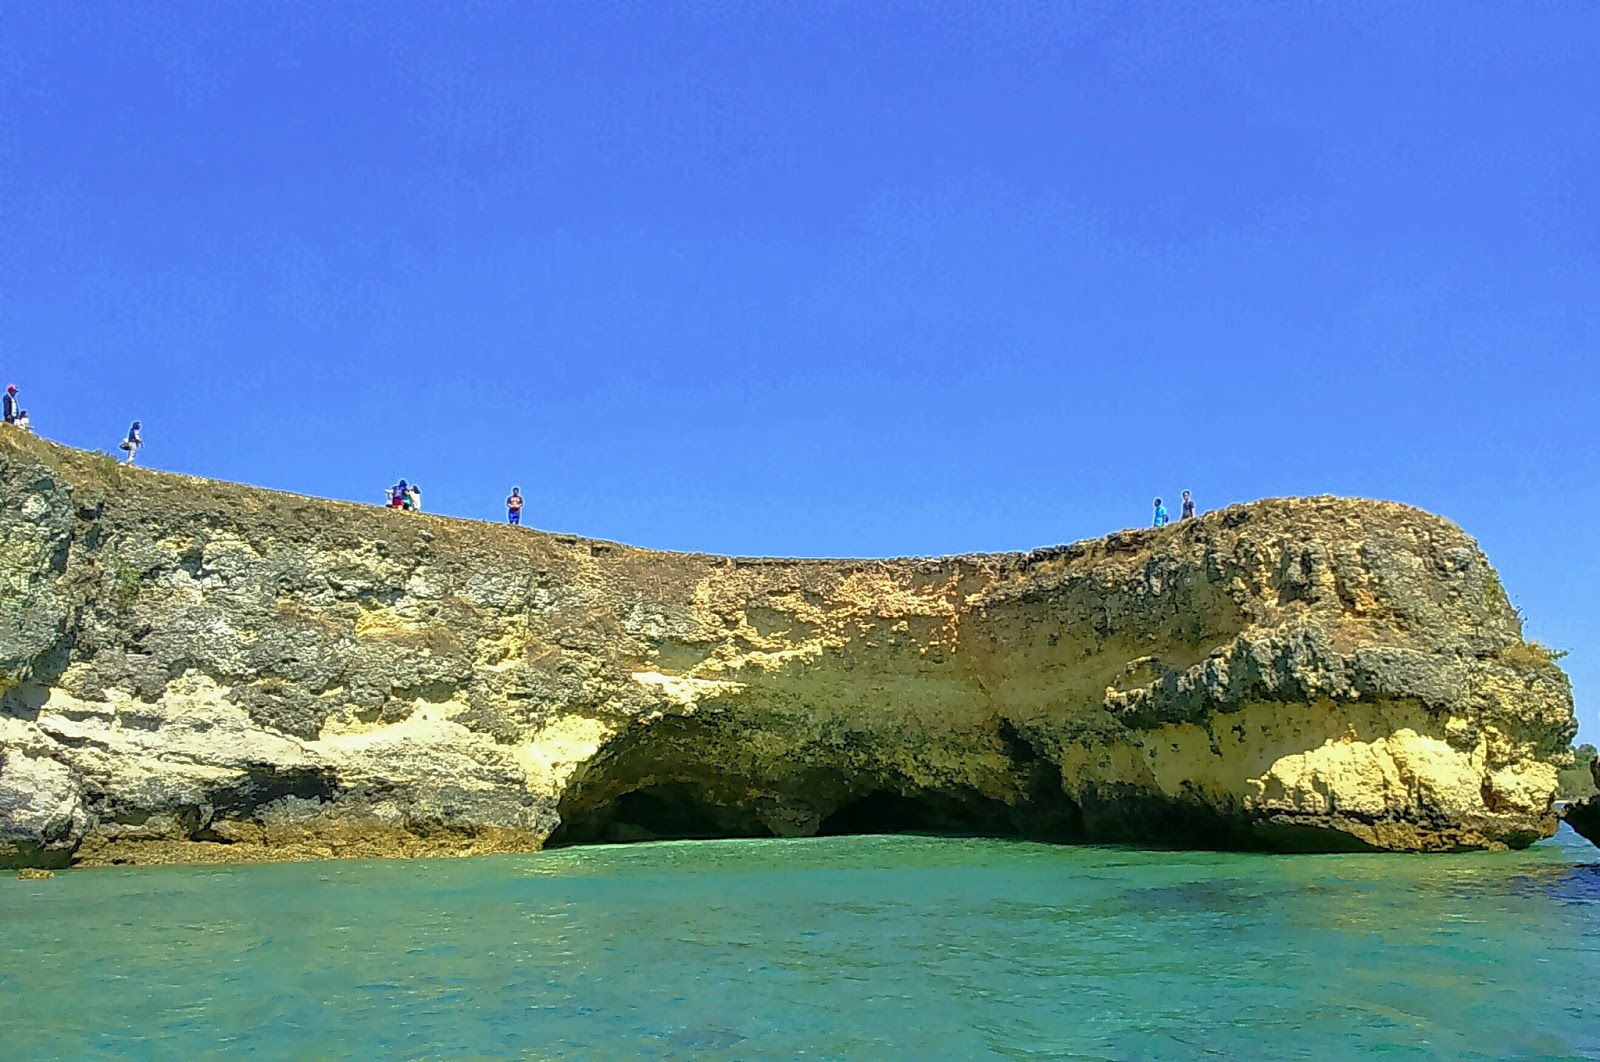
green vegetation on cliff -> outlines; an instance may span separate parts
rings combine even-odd
[[[1565,800],[1580,800],[1596,796],[1600,791],[1596,784],[1594,767],[1597,759],[1597,747],[1586,743],[1573,750],[1574,762],[1572,766],[1561,771],[1559,798]]]

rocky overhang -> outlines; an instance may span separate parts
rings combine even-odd
[[[1561,817],[1579,834],[1597,845],[1600,845],[1600,794],[1586,799],[1571,802],[1561,811]],[[1600,760],[1590,760],[1589,769],[1597,788],[1600,788]]]

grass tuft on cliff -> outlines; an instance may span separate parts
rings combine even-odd
[[[1569,655],[1568,650],[1553,650],[1536,641],[1528,641],[1504,648],[1498,653],[1500,661],[1509,666],[1527,669],[1541,668],[1552,665]]]
[[[128,608],[137,599],[142,588],[143,576],[139,570],[121,559],[118,559],[115,566],[113,595],[116,602],[121,608]]]

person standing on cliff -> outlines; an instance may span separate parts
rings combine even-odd
[[[120,444],[120,448],[126,451],[125,463],[130,464],[134,463],[135,457],[142,444],[141,425],[140,421],[134,421],[125,440]]]
[[[1168,514],[1160,497],[1154,498],[1154,517],[1153,526],[1159,528],[1167,525],[1168,521]]]
[[[508,523],[515,526],[520,525],[520,515],[524,502],[520,492],[520,487],[514,486],[506,501],[508,512]]]
[[[3,399],[3,414],[4,422],[10,424],[16,424],[19,414],[17,397],[18,389],[17,385],[13,384],[7,386]]]
[[[1181,519],[1190,519],[1196,516],[1195,505],[1189,490],[1184,490],[1182,493]]]

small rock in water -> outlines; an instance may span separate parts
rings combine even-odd
[[[35,868],[21,868],[18,873],[18,879],[48,879],[54,877],[53,871],[47,869]]]

